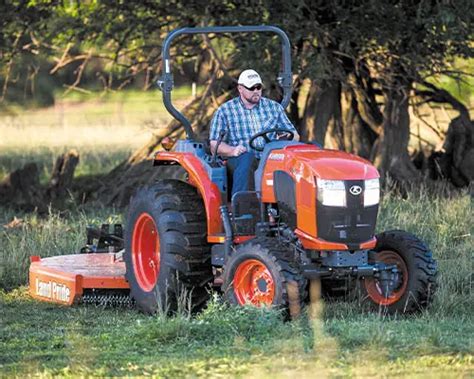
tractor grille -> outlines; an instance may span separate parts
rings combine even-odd
[[[352,186],[357,185],[364,189],[364,181],[361,180],[345,181],[347,207],[343,207],[325,206],[317,200],[317,213],[316,213],[318,233],[318,237],[330,242],[338,242],[347,244],[350,249],[357,249],[359,244],[368,240],[374,235],[378,210],[378,205],[364,207],[363,202],[363,192],[358,195],[353,195],[348,191]]]

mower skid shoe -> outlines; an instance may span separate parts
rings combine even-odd
[[[129,285],[125,279],[125,265],[123,261],[117,258],[115,253],[102,253],[98,254],[80,254],[51,257],[42,259],[38,256],[32,256],[29,274],[29,291],[32,297],[41,301],[61,304],[70,306],[79,302],[85,291],[92,289],[110,290],[119,289],[128,289]]]

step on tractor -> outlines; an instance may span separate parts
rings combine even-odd
[[[399,229],[375,234],[380,195],[379,173],[371,163],[359,157],[344,152],[324,149],[317,144],[294,141],[292,133],[278,126],[260,131],[251,138],[250,145],[262,154],[255,172],[255,190],[235,193],[231,198],[226,162],[194,135],[190,121],[172,105],[173,80],[169,49],[174,38],[186,34],[247,33],[260,32],[277,34],[282,48],[282,68],[277,80],[282,89],[281,105],[286,108],[291,98],[292,78],[289,38],[281,29],[271,26],[181,28],[167,35],[162,48],[163,73],[158,85],[162,92],[165,107],[184,127],[188,138],[173,143],[163,141],[164,150],[155,154],[154,166],[178,166],[186,171],[186,180],[164,179],[138,190],[130,201],[124,230],[118,225],[88,230],[88,243],[82,254],[45,258],[33,257],[30,272],[30,288],[32,296],[42,300],[66,304],[103,301],[126,302],[129,294],[139,309],[147,313],[176,309],[180,293],[186,292],[195,307],[204,305],[212,287],[217,288],[230,303],[239,305],[270,306],[288,309],[291,291],[302,304],[307,299],[310,280],[320,280],[325,297],[336,298],[356,293],[364,303],[390,313],[409,313],[425,309],[432,301],[436,286],[437,265],[428,247],[414,235]],[[287,139],[279,138],[284,133]]]

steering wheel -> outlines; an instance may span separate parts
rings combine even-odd
[[[255,150],[260,152],[264,150],[264,147],[262,147],[255,145],[255,143],[256,139],[261,137],[266,141],[264,142],[269,143],[276,140],[279,140],[279,138],[273,139],[270,138],[269,134],[274,133],[284,133],[288,135],[288,138],[284,138],[287,140],[293,140],[294,136],[295,135],[293,131],[283,128],[274,128],[272,129],[268,129],[253,135],[250,139],[249,142],[250,147],[254,149]]]

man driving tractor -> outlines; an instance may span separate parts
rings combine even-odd
[[[177,141],[173,148],[156,152],[154,166],[179,166],[187,173],[182,180],[159,176],[158,180],[137,190],[131,198],[123,232],[121,225],[115,225],[113,234],[108,232],[108,224],[100,230],[88,230],[88,242],[85,253],[45,258],[33,257],[30,269],[30,291],[36,299],[70,305],[80,301],[101,302],[104,295],[122,302],[123,291],[128,291],[138,308],[147,313],[176,311],[184,293],[190,294],[189,302],[198,310],[209,297],[209,286],[218,287],[230,304],[278,307],[286,311],[308,300],[309,281],[319,280],[326,295],[335,299],[355,295],[379,314],[412,313],[425,309],[431,304],[437,287],[437,263],[427,245],[413,234],[397,229],[375,234],[380,198],[380,174],[369,161],[343,151],[326,150],[314,143],[304,143],[290,140],[298,136],[284,111],[291,99],[292,83],[290,42],[285,32],[277,27],[260,25],[176,29],[167,36],[162,46],[163,74],[158,84],[163,93],[163,103],[172,116],[183,125],[187,137]],[[283,94],[280,104],[261,96],[262,80],[254,70],[245,70],[238,79],[239,96],[219,107],[212,122],[210,138],[214,157],[194,133],[191,122],[172,105],[173,81],[170,48],[172,39],[185,34],[244,33],[250,32],[273,33],[279,36],[282,48],[282,66],[277,78]],[[241,192],[228,200],[227,168],[235,167],[233,193]],[[255,175],[255,191],[243,192],[251,186],[250,177],[254,157],[260,158]],[[216,151],[229,160],[227,165],[216,159]],[[283,140],[278,140],[279,133],[289,135]]]
[[[223,140],[218,146],[217,154],[227,159],[227,166],[233,180],[232,195],[240,191],[247,191],[253,188],[253,174],[256,164],[256,160],[260,154],[251,147],[249,143],[250,138],[257,133],[277,127],[294,132],[293,140],[299,140],[299,136],[286,114],[282,105],[277,102],[262,96],[263,84],[260,76],[255,70],[247,69],[240,74],[237,87],[239,96],[221,105],[216,112],[211,122],[210,135],[210,149],[214,152],[219,139]],[[256,141],[257,146],[262,143],[264,141]]]

